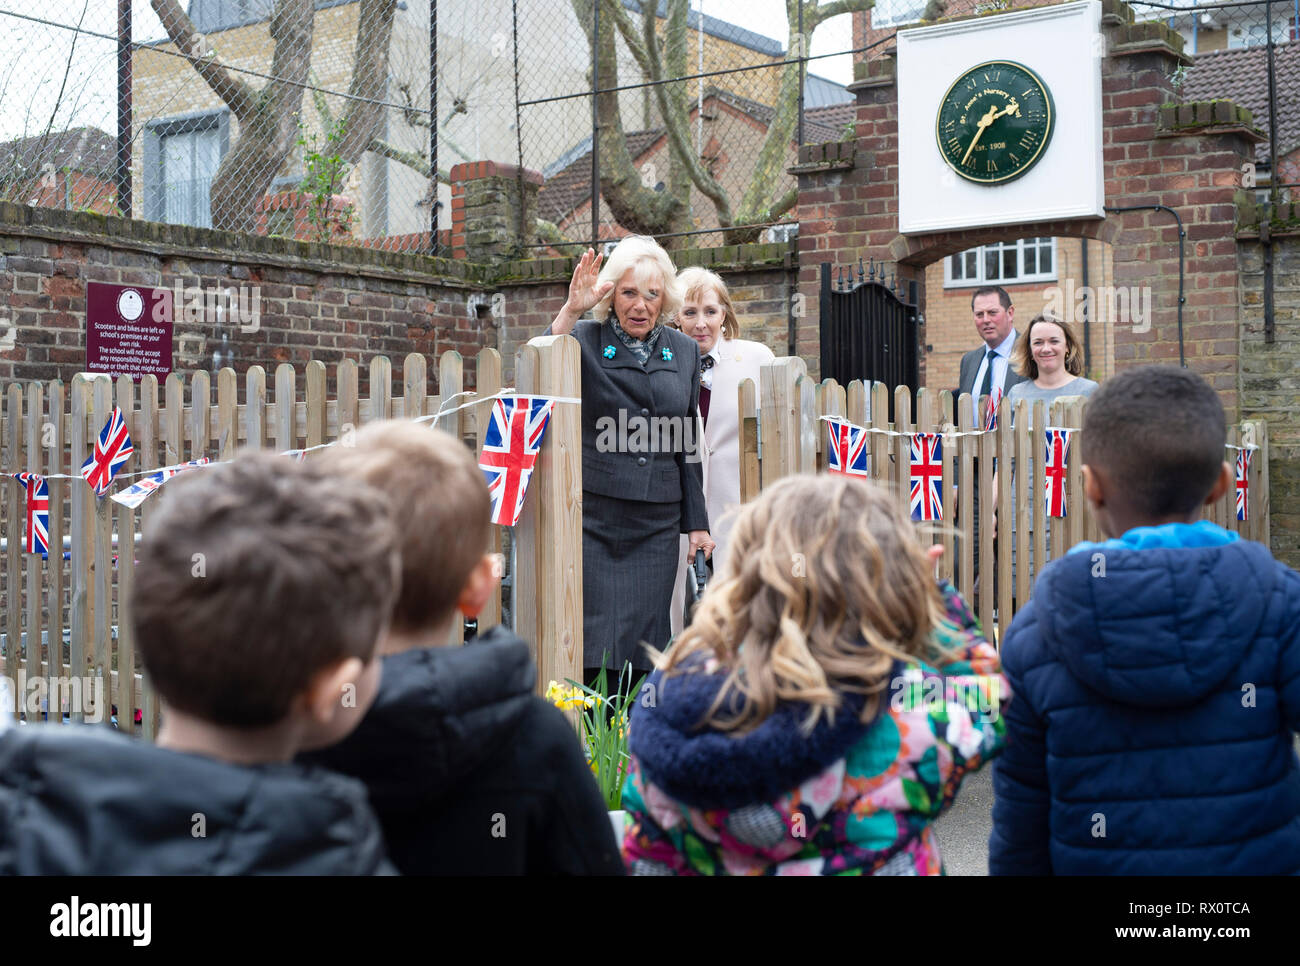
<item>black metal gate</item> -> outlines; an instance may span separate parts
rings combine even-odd
[[[905,384],[915,393],[919,383],[919,318],[916,281],[905,281],[906,292],[899,291],[897,277],[891,274],[887,281],[883,265],[878,270],[873,261],[867,270],[859,260],[856,283],[853,268],[849,268],[847,281],[841,268],[837,279],[832,280],[832,266],[828,263],[821,264],[821,293],[819,306],[822,378],[833,378],[843,386],[856,378],[865,382],[880,381],[891,387],[889,420],[894,418],[892,389]]]

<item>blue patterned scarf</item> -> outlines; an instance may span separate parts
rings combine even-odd
[[[644,368],[655,347],[664,326],[658,322],[652,330],[644,340],[637,339],[626,333],[618,322],[615,314],[611,311],[608,317],[608,323],[614,336],[636,357]]]

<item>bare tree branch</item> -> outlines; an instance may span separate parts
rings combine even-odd
[[[596,145],[600,159],[600,188],[602,196],[618,224],[631,231],[650,235],[676,231],[688,227],[689,211],[688,202],[670,192],[657,192],[644,185],[629,152],[618,94],[607,89],[617,86],[617,54],[614,28],[609,17],[601,17],[599,36],[594,39],[596,60],[600,66],[599,85],[608,92],[596,95],[597,133]],[[570,0],[579,24],[593,23],[596,0]]]
[[[586,245],[586,242],[575,242],[567,238],[553,222],[539,218],[535,221],[537,241],[557,247],[571,247],[580,248]]]
[[[690,142],[689,125],[689,110],[684,110],[684,97],[676,104],[672,103],[666,88],[673,85],[659,83],[652,89],[668,136],[671,163],[680,171],[684,171],[699,190],[714,203],[720,224],[732,225],[729,199],[725,190],[712,176],[700,161]],[[663,63],[659,56],[654,29],[655,9],[653,5],[647,6],[642,25],[643,37],[638,37],[630,16],[619,0],[605,0],[605,6],[613,15],[621,36],[644,73],[653,81],[663,81],[666,75]],[[676,29],[680,35],[683,55],[685,43],[685,20],[683,16],[680,27],[675,22],[668,25],[668,36]]]
[[[761,215],[761,222],[774,222],[796,206],[798,198],[798,188],[791,188],[773,203],[769,209]]]
[[[351,165],[358,162],[379,129],[382,109],[376,102],[385,99],[389,68],[391,43],[397,0],[361,0],[351,79],[349,89],[350,98],[343,117],[343,136],[337,148],[339,156]]]
[[[874,8],[874,0],[867,2],[860,0],[839,0],[823,5],[819,5],[813,0],[810,7],[805,7],[804,21],[805,33],[810,33],[820,24],[833,17],[848,13],[861,12]],[[797,26],[797,10],[795,19],[790,24]]]
[[[428,157],[417,152],[399,148],[384,140],[375,137],[367,147],[367,150],[393,161],[406,165],[426,177],[430,177],[432,169]],[[449,173],[444,169],[440,168],[438,172],[438,181],[450,184]]]
[[[800,76],[800,64],[792,61],[782,68],[779,90],[773,117],[755,163],[753,173],[735,214],[736,221],[741,224],[751,224],[766,219],[765,214],[775,209],[776,204],[769,200],[784,168],[786,155],[797,125]],[[788,32],[788,51],[806,57],[810,37],[814,29],[830,16],[872,9],[875,0],[839,0],[821,7],[816,0],[787,0]],[[804,37],[798,34],[799,5],[803,6]]]
[[[222,61],[214,53],[210,57],[206,42],[198,32],[193,23],[175,0],[151,0],[152,7],[172,41],[208,85],[236,116],[242,118],[252,112],[255,92],[250,86],[230,73]]]

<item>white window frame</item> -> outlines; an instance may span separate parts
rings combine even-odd
[[[925,0],[877,0],[876,4],[871,11],[871,26],[872,30],[883,29],[918,22],[925,7]],[[895,13],[885,13],[892,8]]]
[[[1257,19],[1229,24],[1227,30],[1227,49],[1231,50],[1265,46],[1267,42],[1266,34],[1267,22],[1261,14]],[[1292,19],[1284,15],[1273,20],[1274,44],[1282,44],[1289,42],[1296,28]],[[1257,31],[1260,36],[1252,39],[1252,33]]]
[[[142,133],[143,151],[143,198],[144,220],[166,222],[167,206],[166,193],[167,189],[164,153],[164,142],[166,138],[190,132],[216,130],[218,143],[218,160],[223,159],[229,148],[229,110],[224,110],[201,112],[154,120],[147,123]],[[198,227],[208,227],[205,223],[210,219],[200,214]]]
[[[775,225],[767,229],[765,233],[765,240],[770,243],[786,243],[798,237],[798,223],[786,224]]]
[[[1055,237],[1049,238],[1052,261],[1052,269],[1047,272],[1040,271],[1030,274],[1023,271],[1025,246],[1027,242],[1039,242],[1044,235],[1035,238],[1023,239],[965,250],[954,255],[963,256],[970,252],[976,252],[977,277],[953,279],[951,255],[944,257],[944,288],[971,288],[989,285],[1014,285],[1057,280],[1059,261],[1058,247]],[[985,275],[986,253],[990,248],[997,247],[1001,249],[1012,244],[1017,246],[1017,277],[1010,278],[987,279]]]

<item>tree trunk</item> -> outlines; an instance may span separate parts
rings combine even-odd
[[[687,229],[688,207],[670,191],[657,192],[642,182],[642,177],[628,151],[618,94],[611,92],[596,95],[600,185],[602,198],[618,224],[630,232],[651,235]],[[602,15],[597,43],[600,89],[607,89],[618,85],[614,24],[611,16]],[[594,18],[594,3],[601,0],[570,0],[579,23],[586,29],[590,46],[590,28]]]
[[[280,79],[268,81],[253,99],[252,111],[239,116],[239,136],[230,152],[223,158],[211,186],[210,205],[213,227],[250,233],[255,227],[255,205],[268,191],[298,137],[297,123],[310,64],[314,19],[313,0],[277,0],[270,22],[270,35],[274,46],[271,74]]]
[[[238,138],[220,164],[211,186],[210,211],[214,228],[251,232],[255,227],[255,204],[268,192],[298,140],[298,120],[311,63],[314,17],[314,0],[276,0],[269,24],[272,46],[271,79],[259,90],[251,88],[237,73],[229,71],[215,54],[208,56],[207,46],[176,0],[150,0],[169,36],[212,90],[221,98],[238,120]],[[396,0],[361,0],[352,74],[343,136],[336,150],[349,166],[358,163],[379,130],[383,107],[375,102],[385,100]]]

